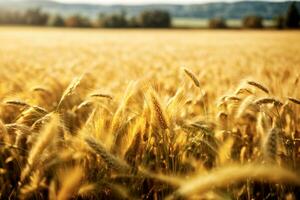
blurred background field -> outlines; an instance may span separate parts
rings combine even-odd
[[[298,31],[277,32],[273,31],[227,31],[167,30],[107,30],[36,28],[12,27],[2,27],[0,33],[0,57],[3,68],[2,75],[6,70],[8,74],[14,71],[15,75],[27,79],[27,77],[35,77],[35,79],[22,82],[23,86],[31,85],[30,81],[36,82],[44,79],[50,71],[64,75],[63,81],[67,82],[76,74],[82,74],[86,69],[96,70],[100,77],[97,81],[101,87],[116,87],[113,91],[122,92],[117,86],[124,87],[124,82],[144,76],[150,76],[149,72],[163,80],[172,74],[178,78],[169,81],[177,85],[176,80],[181,76],[179,72],[181,67],[188,67],[193,69],[203,78],[199,79],[208,82],[202,86],[209,88],[215,97],[220,95],[225,91],[239,83],[243,79],[249,77],[264,81],[282,95],[286,95],[289,91],[284,88],[284,82],[294,81],[292,76],[296,76],[300,68],[300,58],[296,56],[300,54],[300,40]],[[2,84],[17,84],[13,82],[2,82]],[[265,74],[271,74],[266,79]],[[34,76],[35,73],[42,76]],[[154,73],[160,71],[159,75]]]

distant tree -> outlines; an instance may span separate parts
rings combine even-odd
[[[92,25],[89,19],[78,14],[71,16],[66,19],[64,23],[66,25],[64,26],[71,27],[78,27],[80,28],[91,27]]]
[[[47,25],[50,26],[59,27],[63,27],[65,25],[63,17],[62,17],[59,15],[53,15],[49,17],[48,20]]]
[[[105,16],[107,15],[100,14],[98,19],[100,26],[108,28],[123,28],[128,27],[128,23],[126,17],[126,13],[124,12],[120,12],[122,13],[118,13],[109,15]]]
[[[247,16],[243,18],[242,23],[244,28],[256,29],[263,28],[263,21],[262,17],[258,16]]]
[[[138,18],[135,16],[133,17],[131,17],[128,21],[128,27],[135,28],[137,28],[141,26],[141,25]]]
[[[227,26],[226,21],[222,18],[213,18],[209,20],[209,28],[216,29],[222,29],[227,28]]]
[[[281,15],[279,16],[278,16],[274,19],[276,28],[279,29],[283,29],[285,26],[285,17]]]
[[[96,22],[97,26],[101,26],[102,22],[106,16],[107,15],[103,13],[99,13],[98,16],[97,21]]]
[[[24,15],[25,23],[29,25],[45,25],[47,22],[48,18],[48,14],[42,12],[40,8],[32,8],[27,10]]]
[[[25,24],[26,20],[25,22],[24,16],[23,14],[17,11],[10,11],[4,10],[0,10],[0,24]]]
[[[299,26],[300,16],[295,2],[292,2],[290,5],[286,14],[285,26],[288,28],[298,28]]]
[[[139,21],[141,26],[144,27],[155,28],[159,28],[170,27],[171,25],[171,17],[169,13],[170,12],[159,10],[154,10],[150,11],[143,11],[139,16]]]

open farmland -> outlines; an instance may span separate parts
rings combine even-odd
[[[300,58],[300,39],[298,31],[227,31],[141,30],[100,30],[0,27],[0,199],[93,199],[261,199],[265,198],[294,199],[299,195],[300,143],[300,92],[299,88]]]

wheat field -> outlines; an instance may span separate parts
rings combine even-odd
[[[298,199],[300,183],[300,93],[299,88],[300,58],[300,39],[298,31],[229,31],[163,30],[106,30],[60,29],[14,27],[0,27],[0,184],[0,199],[165,199]]]

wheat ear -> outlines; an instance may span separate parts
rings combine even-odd
[[[114,169],[119,172],[123,172],[127,173],[131,171],[131,169],[127,163],[120,159],[116,157],[107,150],[101,142],[95,140],[95,139],[91,137],[87,137],[86,136],[85,141],[92,150],[97,154],[101,156],[108,166]]]

